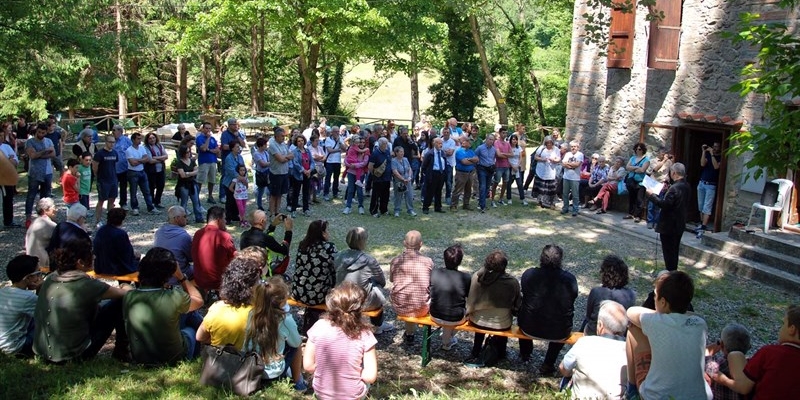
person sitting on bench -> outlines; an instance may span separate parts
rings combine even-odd
[[[513,318],[520,306],[520,285],[516,278],[505,272],[508,262],[506,254],[501,250],[495,248],[485,259],[483,267],[472,276],[467,303],[467,314],[471,323],[481,328],[500,331],[509,329],[512,325]],[[485,334],[476,332],[471,357],[467,361],[467,365],[488,366],[505,357],[508,338],[504,336],[490,336],[485,345],[491,349],[490,353],[497,353],[493,356],[481,356],[484,344]]]

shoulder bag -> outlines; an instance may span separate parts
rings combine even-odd
[[[241,396],[248,396],[262,388],[261,381],[264,374],[264,363],[259,354],[251,351],[241,352],[231,345],[227,345],[223,347],[211,346],[205,346],[202,354],[203,364],[200,380],[201,384],[210,386],[219,387],[230,390]]]

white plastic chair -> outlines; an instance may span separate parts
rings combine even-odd
[[[751,219],[752,219],[756,210],[761,209],[765,211],[764,226],[764,233],[768,233],[772,220],[773,211],[782,211],[782,216],[781,227],[787,222],[789,214],[790,199],[793,186],[793,182],[786,179],[776,179],[771,182],[779,184],[777,201],[773,206],[763,205],[759,202],[753,203],[746,228],[750,226]]]

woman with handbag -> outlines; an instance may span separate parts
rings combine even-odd
[[[195,160],[191,158],[190,148],[185,145],[180,145],[178,149],[178,156],[175,165],[178,175],[178,180],[175,188],[176,192],[176,197],[179,199],[181,207],[187,210],[188,200],[191,198],[193,209],[194,221],[199,224],[205,222],[205,217],[202,212],[201,205],[198,194],[198,190],[196,182],[196,177],[198,173],[197,165]]]
[[[256,188],[256,204],[258,210],[264,211],[263,204],[263,198],[265,191],[269,197],[268,184],[269,186],[269,165],[270,167],[269,156],[267,150],[267,141],[264,137],[256,139],[256,148],[252,155],[253,168],[255,172]]]
[[[287,301],[289,294],[289,288],[282,277],[272,277],[255,285],[252,290],[252,310],[249,315],[246,330],[245,351],[251,351],[259,354],[264,363],[264,377],[270,382],[286,376],[290,371],[295,390],[303,392],[308,389],[302,375],[302,355],[298,353],[302,342],[295,319],[288,312]]]
[[[412,216],[416,216],[413,206],[413,191],[411,190],[414,171],[409,162],[404,155],[405,151],[403,147],[398,146],[393,149],[394,155],[391,168],[393,177],[394,205],[394,216],[399,218],[402,201],[405,200],[407,212]]]
[[[306,140],[304,136],[298,135],[294,140],[295,147],[293,151],[294,155],[293,161],[289,172],[291,184],[291,195],[289,203],[292,218],[296,218],[296,210],[298,206],[299,197],[302,193],[302,203],[303,213],[306,217],[310,215],[310,205],[311,177],[317,173],[315,165],[316,164],[309,149],[306,148]]]
[[[640,184],[644,178],[650,165],[649,159],[646,155],[647,149],[645,143],[638,143],[633,147],[634,155],[630,158],[626,168],[627,174],[625,178],[625,182],[629,195],[629,201],[628,214],[622,219],[633,219],[636,223],[640,222],[643,210],[646,193],[646,188]]]
[[[321,400],[336,399],[362,399],[367,396],[370,384],[377,380],[377,364],[376,347],[377,341],[369,325],[362,320],[361,311],[366,295],[365,291],[354,283],[347,281],[332,290],[325,300],[329,312],[308,331],[308,339],[304,353],[303,365],[306,372],[314,374],[313,387],[316,397]]]

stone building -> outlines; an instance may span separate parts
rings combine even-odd
[[[714,214],[715,230],[727,230],[734,222],[747,220],[752,203],[759,200],[764,182],[742,181],[744,159],[723,154],[729,146],[729,136],[738,130],[768,123],[763,116],[763,98],[755,95],[743,98],[729,88],[740,80],[740,68],[754,59],[757,49],[732,44],[722,33],[735,31],[740,12],[760,12],[762,20],[786,22],[796,28],[800,24],[797,13],[790,13],[777,7],[775,0],[658,0],[656,8],[665,12],[665,18],[658,22],[646,21],[647,9],[639,5],[631,14],[611,9],[612,23],[609,31],[613,46],[601,47],[584,41],[586,0],[577,0],[574,9],[570,83],[568,96],[566,136],[582,141],[584,151],[597,151],[608,156],[631,156],[634,143],[644,141],[652,152],[661,147],[669,148],[679,162],[686,164],[689,184],[696,187],[700,166],[701,145],[721,142],[723,155]],[[695,197],[689,215],[690,222],[699,220]]]

